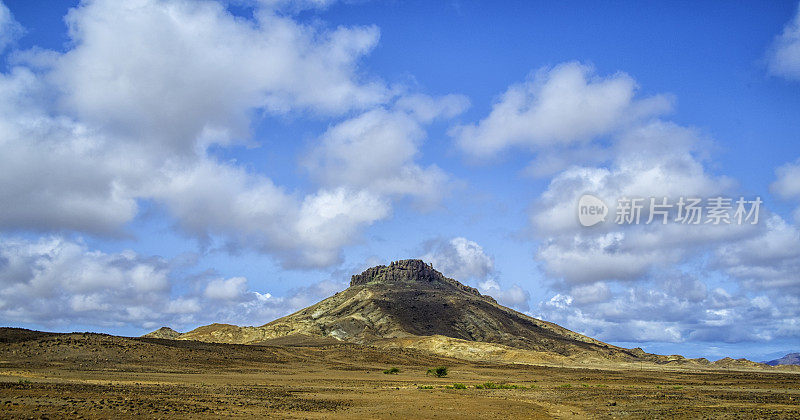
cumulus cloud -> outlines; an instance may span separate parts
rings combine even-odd
[[[796,296],[800,295],[800,280],[797,276],[800,265],[800,230],[795,226],[788,224],[780,216],[773,215],[766,220],[764,225],[758,234],[740,241],[725,244],[716,250],[714,264],[738,280],[749,289],[754,291],[769,290],[792,294]]]
[[[451,132],[460,147],[468,154],[477,157],[490,157],[509,148],[520,147],[535,151],[559,146],[563,147],[588,142],[599,136],[607,135],[631,122],[667,111],[671,107],[669,97],[660,96],[635,100],[637,85],[630,76],[620,73],[604,78],[595,75],[592,67],[575,62],[569,62],[547,69],[542,69],[532,75],[523,83],[510,86],[493,106],[489,115],[476,124],[453,127]]]
[[[622,72],[608,77],[595,76],[589,67],[568,63],[541,72],[527,82],[510,87],[483,121],[453,130],[461,147],[474,156],[490,156],[513,147],[526,148],[537,157],[526,171],[540,175],[556,170],[545,191],[530,206],[530,221],[539,246],[535,256],[556,295],[538,306],[536,315],[601,339],[619,341],[741,341],[796,337],[800,332],[795,321],[798,281],[794,281],[800,245],[797,229],[762,207],[759,224],[699,225],[645,223],[649,218],[649,199],[667,197],[672,205],[681,197],[706,199],[718,196],[738,198],[736,181],[709,171],[704,151],[711,141],[699,132],[658,118],[670,107],[667,95],[636,100],[636,82]],[[577,219],[577,199],[587,192],[603,199],[609,207],[607,222],[590,228],[581,227]],[[644,198],[640,224],[619,225],[614,222],[618,198]],[[786,198],[797,198],[795,163],[779,168],[773,191]],[[708,278],[720,279],[724,287],[710,287]],[[674,220],[675,207],[668,214]]]
[[[529,303],[530,297],[530,293],[519,285],[515,284],[508,288],[502,288],[495,280],[489,279],[478,284],[478,288],[481,293],[489,295],[495,298],[500,304],[522,311],[528,311],[530,308]]]
[[[184,232],[208,242],[215,235],[227,243],[275,254],[286,266],[323,266],[338,262],[340,248],[356,239],[359,228],[389,215],[388,203],[371,193],[342,187],[301,196],[287,192],[262,175],[251,173],[238,166],[220,163],[204,155],[182,159],[163,159],[148,153],[145,146],[117,141],[101,131],[66,117],[51,117],[45,113],[45,107],[35,100],[46,87],[30,70],[18,68],[10,74],[0,76],[0,107],[4,112],[0,125],[5,132],[0,140],[4,153],[0,155],[0,161],[5,169],[0,176],[0,193],[5,204],[0,215],[0,227],[7,229],[29,229],[41,231],[75,230],[97,234],[114,234],[137,214],[137,198],[154,199],[165,206]]]
[[[121,181],[138,182],[140,171],[150,169],[146,162],[136,169],[138,153],[126,153],[127,147],[112,148],[104,135],[81,123],[65,117],[51,116],[40,98],[47,95],[47,86],[32,72],[25,68],[16,68],[7,74],[0,74],[0,127],[3,133],[0,137],[0,164],[4,169],[0,174],[0,194],[4,208],[0,215],[0,227],[8,229],[59,230],[79,230],[94,233],[111,233],[136,214],[136,203]]]
[[[797,161],[783,165],[776,169],[776,179],[771,186],[771,190],[782,198],[787,199],[796,199],[800,198],[800,158]]]
[[[1,165],[5,168],[0,177],[0,228],[5,230],[72,231],[117,236],[138,213],[137,201],[150,199],[167,210],[183,232],[207,243],[217,240],[232,248],[249,248],[275,256],[285,267],[323,267],[339,262],[342,247],[354,242],[365,227],[391,214],[391,200],[408,195],[428,204],[437,201],[449,177],[436,166],[421,167],[413,162],[424,125],[436,117],[452,115],[465,107],[463,97],[411,95],[396,103],[397,133],[383,131],[386,140],[410,151],[379,174],[368,168],[351,167],[359,177],[341,177],[312,191],[287,191],[262,174],[232,162],[220,162],[209,155],[206,148],[247,139],[256,113],[310,113],[316,116],[335,116],[351,112],[365,112],[363,118],[350,124],[376,127],[387,120],[368,121],[394,93],[380,81],[364,79],[357,70],[358,60],[375,46],[379,35],[375,27],[340,27],[328,30],[318,25],[303,25],[269,7],[257,8],[252,20],[231,15],[222,3],[142,0],[126,2],[96,0],[83,2],[67,14],[71,46],[65,53],[29,51],[19,56],[18,65],[0,76]],[[343,139],[356,144],[352,152],[360,154],[358,139]],[[325,175],[335,172],[323,164]]]
[[[459,280],[486,280],[494,271],[494,263],[493,258],[486,254],[480,245],[463,237],[457,237],[450,239],[435,239],[427,241],[423,244],[424,253],[421,259],[432,264],[438,270],[447,276]]]
[[[388,216],[390,209],[386,201],[366,191],[349,190],[343,187],[332,190],[321,190],[300,200],[276,186],[268,178],[248,172],[241,168],[209,161],[202,161],[185,167],[176,167],[168,169],[161,184],[153,186],[152,196],[165,204],[171,214],[176,216],[183,231],[204,240],[219,238],[233,247],[246,247],[275,255],[287,267],[309,266],[318,267],[330,265],[339,261],[341,247],[354,241],[361,227]]]
[[[796,322],[798,313],[796,296],[775,294],[769,295],[760,293],[753,297],[719,288],[708,290],[702,281],[678,272],[670,272],[668,276],[640,283],[630,288],[604,289],[605,298],[586,301],[577,300],[583,290],[554,295],[551,299],[541,302],[536,309],[536,315],[593,337],[608,341],[643,342],[665,342],[680,343],[688,341],[714,341],[731,342],[758,341],[796,337],[800,330]]]
[[[187,292],[179,293],[172,286],[185,280],[177,278],[177,262],[157,257],[146,257],[131,251],[110,254],[90,249],[82,242],[53,237],[32,240],[4,237],[0,244],[0,317],[8,322],[30,323],[49,326],[79,324],[106,327],[128,325],[148,329],[167,324],[181,329],[211,322],[227,322],[260,325],[334,293],[345,286],[337,282],[328,280],[303,288],[292,289],[287,296],[279,297],[251,290],[244,277],[218,278],[203,276]]]
[[[749,225],[724,225],[644,224],[649,217],[649,197],[667,197],[673,205],[681,197],[695,197],[732,196],[735,184],[732,180],[709,173],[693,149],[702,143],[701,138],[691,130],[667,122],[653,122],[628,130],[617,137],[612,149],[615,157],[609,167],[573,167],[562,172],[552,179],[547,189],[532,207],[531,222],[536,232],[546,237],[536,254],[548,276],[571,283],[588,283],[607,280],[637,280],[655,268],[678,263],[702,246],[732,240],[747,235],[756,228]],[[578,199],[584,193],[591,193],[603,199],[610,208],[606,223],[590,230],[578,225],[576,213]],[[619,225],[614,223],[618,198],[635,197],[648,199],[639,225]]]
[[[131,252],[111,254],[88,250],[85,245],[53,237],[34,241],[6,238],[0,243],[0,280],[2,287],[0,291],[0,308],[4,319],[20,322],[50,322],[54,320],[71,318],[75,321],[88,321],[93,317],[114,322],[124,321],[145,322],[149,316],[142,308],[169,305],[169,263],[159,258],[144,258]],[[99,311],[105,315],[98,316]]]
[[[22,26],[16,21],[8,8],[4,3],[0,2],[0,54],[22,34],[23,30]]]
[[[787,200],[796,200],[800,199],[800,158],[797,161],[780,166],[776,170],[776,179],[770,186],[771,191],[780,197]],[[800,207],[797,207],[794,212],[794,220],[800,222]]]
[[[227,279],[216,279],[209,282],[204,291],[204,296],[211,299],[222,300],[234,300],[243,297],[246,291],[246,285],[247,279],[243,277],[234,277]]]
[[[503,288],[497,281],[498,274],[494,267],[494,259],[484,251],[480,245],[463,237],[457,237],[448,240],[440,238],[427,241],[422,245],[424,253],[420,258],[425,261],[431,263],[433,267],[447,276],[463,282],[475,284],[481,293],[490,295],[502,304],[523,311],[529,310],[530,293],[519,285],[515,284],[508,288]]]
[[[797,13],[794,17],[784,28],[781,34],[776,37],[768,54],[768,70],[774,75],[796,80],[800,80],[800,6]]]
[[[329,128],[318,143],[304,159],[304,165],[315,179],[324,186],[331,187],[346,185],[366,189],[380,195],[413,197],[419,205],[426,208],[437,204],[447,192],[450,182],[449,176],[436,165],[424,167],[414,162],[426,133],[422,125],[440,117],[451,117],[463,111],[467,103],[465,98],[453,95],[437,98],[417,94],[400,98],[392,110],[381,108],[373,109]]]
[[[159,149],[171,152],[194,152],[198,141],[223,143],[247,137],[252,109],[258,108],[280,113],[304,109],[335,114],[380,103],[388,97],[388,89],[377,81],[359,81],[355,72],[356,61],[376,45],[379,35],[376,27],[342,27],[329,31],[323,31],[265,11],[256,14],[256,21],[235,18],[221,3],[210,1],[193,2],[142,0],[127,2],[96,0],[83,3],[66,15],[70,36],[75,46],[55,60],[50,78],[64,94],[60,101],[64,110],[81,119],[138,141],[152,142]]]

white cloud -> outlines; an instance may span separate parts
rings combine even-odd
[[[157,258],[144,258],[129,252],[110,254],[88,250],[85,245],[54,237],[32,241],[4,238],[0,245],[0,312],[5,320],[21,322],[51,322],[55,320],[90,321],[94,317],[104,323],[127,321],[142,322],[146,319],[133,317],[127,312],[127,307],[147,306],[156,307],[169,301],[168,262]],[[140,314],[145,318],[149,315]]]
[[[11,44],[16,41],[19,36],[23,33],[23,28],[14,18],[7,6],[2,2],[0,2],[0,54]]]
[[[593,303],[607,301],[611,295],[610,289],[606,283],[601,282],[591,283],[593,284],[580,285],[572,287],[570,291],[570,295],[576,303],[580,304]]]
[[[716,250],[714,264],[737,279],[752,291],[769,290],[796,295],[800,294],[800,280],[797,275],[800,268],[800,231],[797,227],[787,223],[777,215],[771,215],[765,222],[758,234],[740,241],[725,244]]]
[[[410,116],[422,123],[429,123],[438,118],[442,118],[447,119],[455,117],[465,111],[469,106],[469,102],[468,98],[462,95],[456,95],[452,94],[439,97],[433,97],[421,94],[409,94],[399,97],[395,104],[396,109],[407,112]]]
[[[5,168],[0,175],[0,197],[8,204],[0,214],[0,227],[8,229],[30,229],[40,231],[76,230],[96,234],[115,234],[137,214],[136,198],[154,199],[165,205],[184,231],[202,240],[207,240],[216,235],[229,244],[275,254],[286,266],[314,266],[329,265],[338,261],[340,248],[356,239],[361,228],[389,215],[389,203],[371,193],[341,188],[321,191],[301,197],[284,191],[266,177],[245,171],[242,167],[218,163],[204,156],[181,159],[159,159],[136,145],[114,142],[102,133],[68,118],[46,116],[40,104],[30,103],[44,87],[30,71],[19,67],[12,74],[0,76],[0,92],[6,93],[0,100],[0,109],[4,110],[0,123],[5,135],[0,138],[0,165]]]
[[[530,297],[530,293],[519,285],[515,284],[509,288],[503,289],[496,281],[489,279],[478,284],[478,288],[481,293],[489,295],[493,297],[501,304],[524,312],[530,309],[529,303]]]
[[[651,122],[641,126],[633,127],[618,135],[610,149],[614,157],[609,167],[572,167],[560,173],[552,179],[547,189],[532,207],[531,222],[537,233],[546,237],[536,254],[549,277],[577,284],[608,280],[637,280],[655,268],[676,264],[691,256],[702,246],[736,239],[752,234],[756,227],[748,225],[719,225],[645,224],[649,216],[649,208],[642,212],[641,224],[628,226],[614,224],[617,200],[624,197],[668,198],[673,205],[680,197],[694,197],[733,196],[734,182],[726,177],[715,176],[707,172],[694,150],[703,139],[691,130],[664,122]],[[596,228],[586,230],[577,221],[576,213],[578,198],[585,193],[591,193],[603,199],[610,208],[606,222]]]
[[[0,167],[0,198],[5,204],[0,215],[0,227],[14,229],[54,230],[71,229],[97,233],[110,233],[132,218],[136,211],[136,203],[119,181],[132,166],[131,153],[123,153],[124,147],[112,152],[105,137],[98,132],[68,118],[50,116],[39,100],[47,91],[47,87],[30,71],[24,68],[15,68],[8,74],[0,74],[0,128],[3,134],[0,138]],[[132,176],[129,180],[133,181],[138,177]]]
[[[319,30],[263,10],[256,14],[256,22],[233,17],[221,3],[210,1],[170,1],[138,0],[126,2],[97,0],[84,3],[67,14],[70,36],[75,46],[55,61],[51,79],[64,94],[61,100],[64,110],[86,121],[138,142],[149,142],[156,151],[194,152],[199,139],[223,143],[247,137],[252,108],[281,113],[305,109],[336,114],[377,104],[388,98],[389,92],[381,82],[360,82],[355,74],[357,60],[376,45],[379,35],[376,27],[342,27],[329,31]]]
[[[776,169],[776,180],[770,185],[770,190],[782,198],[788,200],[796,200],[800,199],[800,158],[794,162],[785,164]],[[793,213],[794,220],[800,223],[800,207],[797,207]]]
[[[477,124],[454,130],[460,145],[471,155],[487,157],[513,147],[528,148],[536,157],[526,172],[540,175],[558,171],[545,190],[531,205],[530,220],[539,244],[536,258],[557,294],[538,306],[539,316],[604,340],[682,342],[686,340],[741,341],[796,337],[800,331],[795,320],[798,283],[796,277],[800,237],[796,229],[762,207],[759,225],[715,225],[645,224],[650,213],[645,205],[641,225],[621,226],[614,223],[618,198],[668,198],[673,205],[680,197],[738,197],[736,181],[707,171],[703,151],[710,141],[696,130],[658,119],[656,115],[668,109],[667,96],[657,96],[643,100],[635,100],[636,84],[629,76],[620,73],[604,78],[594,76],[588,68],[572,62],[544,71],[526,83],[510,87],[486,119]],[[606,223],[590,228],[581,227],[577,219],[577,198],[588,192],[601,198],[611,207]],[[796,164],[780,167],[773,191],[789,199],[799,196],[794,184]],[[725,288],[707,286],[708,278],[722,279]]]
[[[174,262],[155,257],[145,257],[130,251],[111,254],[89,249],[85,244],[56,237],[29,240],[4,237],[0,242],[0,318],[8,322],[48,326],[52,327],[77,324],[101,327],[132,326],[148,329],[168,325],[181,329],[211,322],[223,322],[260,325],[292,312],[344,288],[345,284],[328,280],[307,287],[291,290],[284,298],[250,290],[246,279],[242,277],[222,278],[198,278],[187,292],[177,295],[172,285],[186,281],[176,277]]]
[[[465,152],[476,157],[490,157],[509,148],[522,147],[535,151],[559,146],[563,147],[589,142],[599,136],[610,134],[628,124],[650,116],[665,112],[670,108],[670,101],[666,95],[643,99],[634,99],[637,87],[633,79],[622,72],[606,78],[597,77],[591,67],[575,62],[569,62],[547,69],[540,70],[523,83],[510,86],[494,105],[489,115],[477,124],[456,127],[450,131]]]
[[[768,66],[769,70],[772,74],[790,79],[800,80],[800,6],[797,13],[794,17],[784,28],[782,33],[776,37],[768,54]]]
[[[235,300],[244,296],[246,292],[246,285],[247,279],[243,277],[234,277],[227,279],[216,279],[209,282],[204,291],[204,296],[211,299],[222,300]]]
[[[393,95],[380,81],[364,81],[357,74],[357,61],[375,45],[379,36],[375,27],[339,27],[330,31],[302,24],[260,8],[254,21],[232,16],[221,3],[142,0],[127,2],[99,0],[84,2],[67,16],[72,44],[66,53],[30,51],[20,56],[19,66],[0,76],[0,127],[4,134],[0,139],[0,201],[7,203],[0,215],[0,228],[7,230],[74,231],[116,236],[138,213],[137,200],[152,200],[165,207],[184,232],[205,241],[218,240],[234,248],[246,247],[275,256],[286,267],[321,267],[339,262],[341,248],[357,240],[363,228],[391,213],[390,203],[379,190],[345,182],[308,192],[286,191],[268,178],[232,162],[221,163],[207,155],[206,147],[247,138],[256,113],[310,112],[329,116],[374,107]],[[398,194],[436,197],[447,176],[435,166],[423,168],[408,161],[388,189]],[[427,113],[449,114],[459,101],[448,97],[425,102]],[[400,176],[417,179],[410,183]]]
[[[355,192],[342,188],[331,191],[322,191],[305,199],[302,205],[299,218],[293,229],[302,244],[295,252],[299,252],[301,261],[308,261],[319,266],[329,265],[339,257],[339,250],[353,238],[361,225],[368,224],[387,216],[390,210],[385,201],[365,191]]]
[[[424,167],[414,163],[426,134],[423,125],[439,117],[451,117],[463,111],[467,103],[465,98],[453,95],[437,98],[416,94],[399,98],[393,109],[373,109],[329,128],[315,147],[306,156],[303,163],[314,179],[324,186],[331,187],[344,185],[367,189],[377,194],[396,197],[411,196],[421,208],[429,208],[437,204],[448,191],[451,181],[448,175],[436,165]]]
[[[480,245],[463,237],[456,237],[451,239],[435,239],[427,241],[422,245],[424,253],[420,258],[425,261],[430,263],[444,275],[465,283],[475,284],[481,293],[491,295],[501,304],[523,311],[529,310],[530,292],[515,284],[508,288],[503,288],[495,279],[497,275],[494,266],[494,259],[486,253]]]
[[[763,295],[749,298],[741,294],[733,294],[719,287],[708,292],[699,280],[671,270],[667,275],[658,280],[642,282],[633,287],[609,292],[601,299],[580,302],[570,294],[558,294],[539,304],[536,315],[574,330],[605,341],[646,342],[722,341],[729,342],[756,341],[796,337],[800,330],[795,318],[799,315],[796,297],[777,294],[770,297]],[[690,291],[683,290],[680,286],[689,286]]]
[[[776,176],[776,180],[771,185],[771,191],[777,194],[784,199],[796,199],[800,198],[800,158],[798,160],[792,163],[788,163],[777,168],[775,172]]]
[[[424,254],[419,258],[430,263],[446,276],[462,281],[469,280],[487,280],[490,275],[494,273],[494,263],[493,258],[486,254],[480,245],[463,237],[457,237],[449,240],[441,239],[429,240],[423,244]]]
[[[241,168],[207,161],[185,167],[178,167],[167,171],[162,184],[154,186],[152,196],[165,203],[171,213],[175,215],[184,231],[200,239],[217,237],[234,247],[246,247],[277,256],[283,265],[289,267],[318,267],[331,265],[339,261],[341,248],[354,240],[361,228],[389,215],[390,209],[388,203],[371,193],[340,188],[333,190],[321,190],[300,200],[274,185],[269,179],[259,175],[248,173]]]

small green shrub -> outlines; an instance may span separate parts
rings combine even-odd
[[[384,371],[382,372],[385,374],[398,374],[400,371],[400,369],[396,367],[391,367],[391,368]]]
[[[563,384],[558,387],[562,388],[571,388],[571,385],[569,384]]]
[[[673,386],[673,389],[677,390],[682,389],[683,389],[683,386]]]
[[[434,389],[434,386],[432,385],[420,385],[419,384],[418,389]]]
[[[514,384],[499,384],[492,382],[485,382],[484,384],[478,385],[477,384],[476,389],[517,389],[521,388],[521,386]]]
[[[432,368],[427,371],[426,375],[432,375],[438,377],[443,377],[447,376],[448,370],[448,368],[443,366],[439,366],[441,367]]]
[[[454,389],[467,389],[467,386],[465,384],[461,383],[454,383],[453,386]]]

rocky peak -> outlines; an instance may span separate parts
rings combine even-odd
[[[408,259],[391,262],[388,266],[382,265],[372,267],[359,274],[352,276],[350,286],[355,286],[371,284],[410,283],[424,284],[437,283],[449,285],[457,289],[473,295],[483,297],[493,301],[490,297],[481,295],[477,289],[462,284],[454,279],[448,278],[438,271],[434,269],[432,265],[418,259]]]
[[[370,283],[416,282],[431,282],[444,279],[443,275],[421,260],[411,259],[391,262],[388,266],[382,265],[371,267],[360,274],[352,275],[350,286],[360,285]]]

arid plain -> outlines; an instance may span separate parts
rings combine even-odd
[[[127,338],[95,334],[56,334],[4,328],[0,332],[0,418],[119,418],[143,416],[154,418],[229,417],[271,416],[281,418],[587,418],[800,418],[800,374],[793,368],[710,367],[706,368],[627,363],[585,366],[485,363],[438,356],[420,350],[383,348],[345,343],[288,343],[281,345],[240,345],[143,338]],[[448,366],[448,375],[440,379],[426,374],[428,368]],[[401,370],[396,374],[383,373],[392,366]],[[453,384],[463,384],[466,389],[455,389]]]

